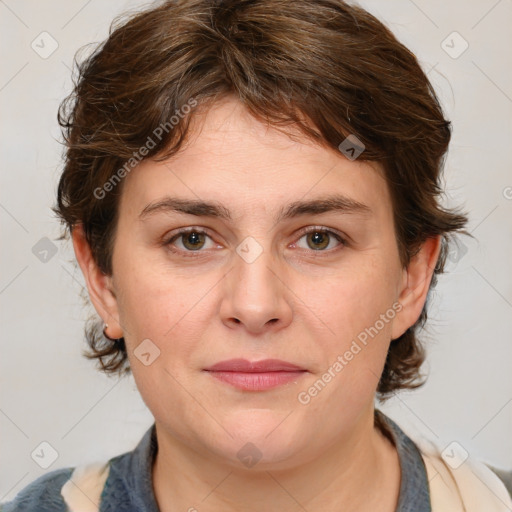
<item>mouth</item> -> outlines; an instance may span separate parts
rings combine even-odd
[[[233,359],[220,362],[204,370],[213,377],[225,383],[242,390],[251,391],[262,391],[274,388],[295,381],[308,372],[307,370],[296,365],[285,361],[274,359],[269,359],[253,362],[248,361],[244,359]]]

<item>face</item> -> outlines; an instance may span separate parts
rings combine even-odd
[[[393,223],[391,199],[381,170],[377,165],[348,159],[340,153],[267,127],[250,116],[236,100],[228,98],[214,105],[203,118],[195,117],[190,138],[183,150],[166,162],[144,161],[124,179],[113,257],[112,301],[106,305],[125,339],[135,381],[161,432],[197,450],[239,465],[237,453],[250,440],[262,454],[260,463],[289,464],[309,459],[343,437],[348,437],[361,419],[372,414],[375,393],[391,339],[400,335],[408,325],[399,301],[405,292],[406,274],[400,263]],[[206,368],[233,358],[255,361],[277,359],[296,365],[301,371],[258,378],[238,374],[228,382]]]

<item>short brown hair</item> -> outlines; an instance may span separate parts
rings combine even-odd
[[[383,167],[393,203],[396,236],[401,262],[405,267],[426,238],[442,235],[443,243],[432,284],[443,270],[450,233],[462,230],[468,218],[463,214],[440,206],[440,177],[451,134],[451,123],[445,119],[433,88],[414,55],[378,20],[362,8],[336,0],[182,0],[165,2],[124,19],[113,20],[108,39],[77,66],[78,74],[73,92],[60,105],[58,117],[66,143],[65,164],[59,184],[55,211],[67,228],[61,238],[81,223],[98,267],[109,276],[112,272],[112,254],[122,182],[105,190],[104,185],[137,154],[159,127],[168,125],[173,115],[177,120],[143,157],[162,160],[176,153],[186,137],[189,123],[197,108],[184,116],[182,107],[193,98],[203,108],[226,94],[235,95],[257,119],[284,131],[292,125],[318,144],[337,149],[349,134],[355,135],[365,146],[361,160],[380,162]],[[420,387],[419,370],[426,354],[415,333],[427,318],[426,306],[416,324],[391,343],[377,391],[382,400],[398,389]],[[85,330],[90,350],[85,356],[98,359],[103,371],[110,373],[130,372],[123,338],[115,344],[101,336],[101,325],[92,318]]]

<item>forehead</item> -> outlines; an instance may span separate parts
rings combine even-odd
[[[276,212],[283,202],[337,194],[342,194],[356,202],[372,204],[372,208],[390,209],[391,205],[382,168],[377,163],[358,160],[351,161],[338,151],[318,144],[307,138],[297,129],[290,127],[284,132],[253,117],[238,100],[228,97],[195,114],[191,121],[187,138],[180,151],[164,162],[146,160],[142,162],[126,176],[120,207],[125,213],[128,208],[132,214],[139,213],[147,204],[167,195],[192,199],[214,199],[239,211],[240,215],[252,209]]]

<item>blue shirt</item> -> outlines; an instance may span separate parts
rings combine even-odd
[[[99,512],[159,512],[152,486],[152,468],[157,449],[157,441],[154,423],[146,432],[134,450],[119,455],[109,460],[110,470],[101,497]],[[397,448],[401,469],[401,480],[398,505],[395,512],[431,512],[429,489],[426,471],[420,452],[415,444],[393,420],[380,411],[375,409],[376,424]],[[40,477],[19,492],[13,501],[0,506],[0,512],[67,512],[67,508],[60,493],[61,488],[70,477],[75,468],[65,468],[52,471]]]

